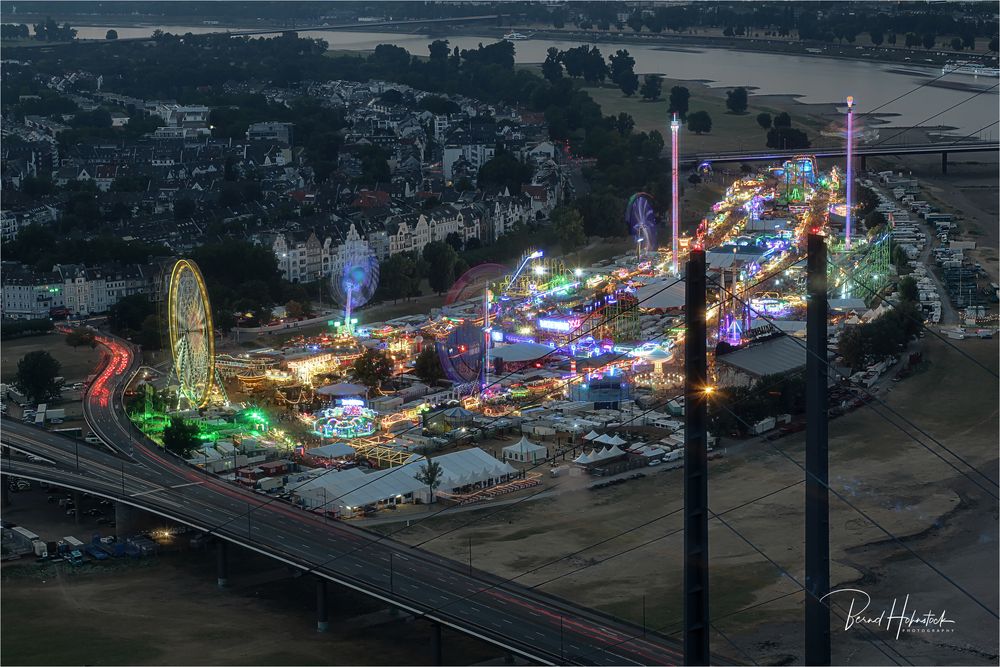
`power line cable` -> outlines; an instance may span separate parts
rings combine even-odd
[[[806,468],[792,458],[785,452],[768,440],[764,439],[765,443],[804,472],[821,484],[851,508],[871,523],[893,541],[933,571],[996,619],[1000,620],[1000,616],[992,610],[971,593],[938,568],[918,554],[906,544],[859,508],[826,482],[815,478]],[[719,401],[718,406],[749,427],[745,421],[733,412],[724,404]],[[820,360],[823,363],[836,372],[825,358]],[[960,471],[964,476],[972,481],[964,472]],[[806,347],[807,355],[811,352]],[[928,449],[925,444],[919,443]],[[793,336],[788,338],[795,340]],[[766,316],[761,318],[767,320]],[[800,344],[798,340],[795,344]]]
[[[876,298],[885,303],[894,310],[920,326],[924,330],[957,352],[971,362],[995,378],[1000,379],[1000,375],[979,361],[932,329],[921,319],[910,313],[900,309],[897,304],[886,298],[882,297],[878,291],[874,290],[856,276],[855,272],[843,265],[836,262],[831,263],[842,272],[854,284],[867,291],[869,295]]]
[[[611,319],[616,319],[638,308],[640,304],[669,289],[684,280],[679,278],[631,305],[626,309],[614,315]],[[241,513],[213,527],[213,530],[217,530],[249,514],[253,511],[277,501],[278,497],[271,497],[264,502],[247,511],[245,514]],[[330,468],[319,475],[303,482],[292,488],[289,493],[294,491],[321,478],[336,469]],[[483,388],[484,390],[501,383],[516,372],[511,371]],[[376,477],[355,488],[351,489],[348,493],[352,493],[377,481],[378,475]],[[516,411],[516,406],[508,412],[493,418],[490,423],[494,423]],[[601,368],[607,367],[625,357],[628,353],[621,353],[615,360],[605,363]],[[567,341],[566,345],[589,334],[589,330],[579,334]],[[421,459],[415,459],[395,468],[399,469],[418,463]],[[560,348],[556,348],[537,359],[544,359],[557,353]],[[412,425],[395,434],[398,436],[413,430],[417,425]],[[323,507],[343,497],[346,493],[325,502]],[[567,386],[572,383],[572,379],[563,384]],[[485,429],[489,424],[480,428]]]
[[[996,486],[997,482],[991,479],[963,457],[955,452],[891,407],[874,394],[862,388],[858,389],[866,395],[928,439],[947,452],[981,477]],[[946,458],[915,437],[893,421],[872,408],[875,413],[934,455],[986,493],[995,500],[1000,499],[992,490],[985,487],[979,482]],[[748,302],[717,283],[709,281],[740,302],[757,317],[763,320],[777,331],[781,331],[770,318],[758,311]],[[831,371],[842,379],[849,379],[825,359],[821,360]],[[794,342],[808,351],[807,347],[793,336],[788,338]]]

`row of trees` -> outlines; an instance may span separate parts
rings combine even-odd
[[[962,12],[955,12],[949,7],[922,5],[919,11],[912,11],[906,6],[878,7],[852,6],[848,9],[829,6],[818,12],[815,3],[807,2],[757,3],[727,2],[656,8],[651,12],[636,8],[626,20],[620,20],[621,6],[614,3],[589,3],[580,7],[583,18],[578,24],[581,29],[607,30],[614,26],[621,31],[627,26],[634,32],[645,31],[659,33],[667,29],[677,32],[722,28],[725,36],[788,36],[796,33],[801,40],[854,41],[858,35],[864,32],[895,36],[909,33],[935,36],[956,35],[967,45],[978,36],[991,36],[995,31],[995,23],[987,6],[964,5]],[[553,25],[562,18],[553,13]]]

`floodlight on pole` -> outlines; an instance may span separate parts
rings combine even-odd
[[[675,112],[670,123],[671,139],[671,162],[672,166],[671,195],[672,206],[671,210],[672,226],[672,269],[675,276],[679,275],[679,244],[678,240],[679,228],[679,199],[678,195],[679,165],[679,135],[680,121],[676,112]]]

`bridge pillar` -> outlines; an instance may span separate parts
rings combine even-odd
[[[327,580],[317,577],[316,588],[317,620],[317,632],[323,633],[328,631],[329,627],[328,617],[327,596]]]
[[[866,169],[867,167],[866,160],[866,155],[862,154],[860,157],[860,168],[863,173]]]
[[[74,491],[73,495],[73,499],[75,510],[74,516],[75,518],[75,522],[78,526],[81,521],[81,515],[82,511],[81,502],[81,496],[79,491]]]
[[[225,589],[228,585],[228,564],[227,543],[222,540],[218,540],[216,544],[217,578],[217,584],[219,589]]]
[[[115,535],[123,539],[135,532],[135,508],[120,502],[115,502]]]
[[[504,655],[504,664],[509,665],[513,665],[515,661],[514,653],[506,652]]]
[[[431,665],[443,665],[441,626],[438,622],[432,622],[431,627]]]
[[[0,479],[0,487],[2,487],[2,490],[0,490],[0,506],[5,507],[9,506],[11,503],[9,491],[9,483],[8,478]]]
[[[948,152],[941,152],[941,170],[943,174],[947,174],[947,164]]]

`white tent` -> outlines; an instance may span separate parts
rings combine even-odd
[[[573,463],[582,464],[586,464],[591,462],[592,460],[589,454],[583,452],[580,456],[573,460]]]
[[[599,434],[597,433],[593,430],[592,429],[589,433],[584,436],[583,435],[583,439],[590,441],[595,439],[599,437]]]
[[[614,443],[614,439],[610,436],[606,434],[604,434],[595,439],[595,441],[600,443],[609,445]]]
[[[502,456],[504,461],[511,460],[522,462],[532,463],[547,458],[548,454],[547,448],[541,445],[531,442],[525,435],[521,439],[518,443],[502,448]]]
[[[623,439],[616,435],[614,436],[613,436],[610,443],[608,443],[616,446],[626,444],[627,441]]]

